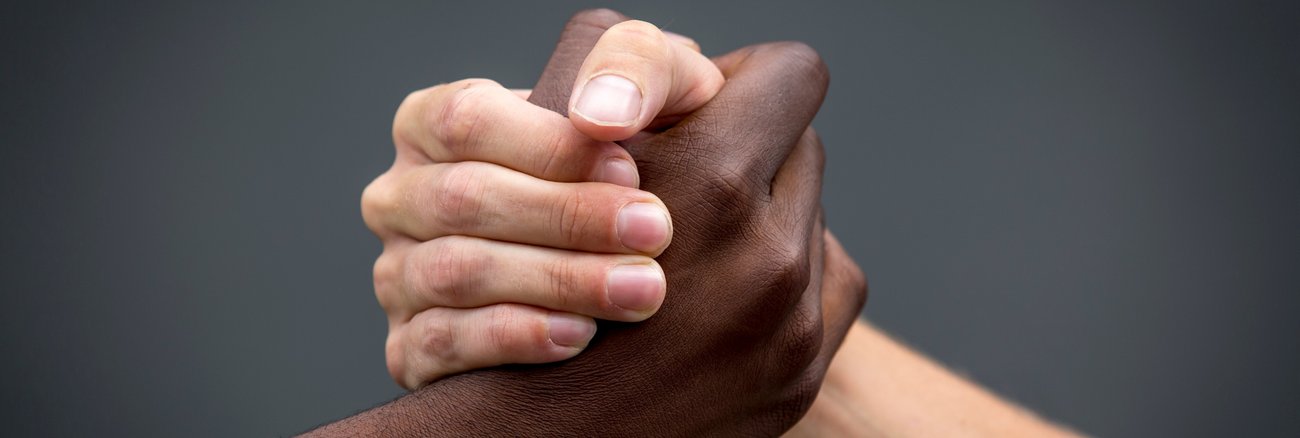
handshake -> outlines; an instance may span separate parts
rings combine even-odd
[[[392,131],[397,154],[393,166],[366,188],[362,202],[365,221],[385,245],[374,269],[375,293],[390,322],[385,356],[393,378],[413,393],[387,404],[311,432],[315,435],[620,436],[778,435],[796,426],[814,404],[833,360],[866,300],[865,277],[825,227],[819,202],[824,159],[821,141],[809,126],[827,91],[828,71],[814,50],[796,42],[750,46],[713,59],[705,58],[694,41],[608,10],[592,10],[573,16],[534,90],[509,90],[485,78],[464,80],[414,92],[399,107]]]

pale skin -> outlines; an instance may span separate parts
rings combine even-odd
[[[580,354],[596,331],[595,319],[636,322],[652,317],[666,296],[665,274],[653,258],[672,243],[671,215],[655,195],[641,190],[634,161],[615,143],[674,122],[708,102],[723,86],[723,76],[692,39],[661,31],[649,23],[628,20],[607,30],[582,66],[569,104],[569,118],[527,103],[528,90],[509,90],[487,79],[469,79],[414,92],[400,106],[394,121],[395,162],[362,195],[365,221],[385,245],[375,265],[375,293],[391,324],[385,352],[390,373],[403,388],[414,389],[452,374],[504,364],[557,362]],[[819,398],[789,436],[1074,436],[960,378],[860,321],[852,330],[829,368]],[[828,232],[827,245],[839,246]]]

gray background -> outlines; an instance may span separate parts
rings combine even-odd
[[[1053,419],[1106,436],[1300,436],[1300,280],[1300,56],[1297,2],[1271,2],[746,2],[731,6],[678,1],[610,4],[624,12],[698,39],[712,55],[763,40],[802,39],[820,50],[833,74],[830,95],[816,122],[830,155],[825,194],[829,220],[871,279],[867,318],[934,357]],[[410,90],[469,76],[494,77],[508,86],[529,87],[543,65],[566,17],[590,3],[526,2],[499,4],[256,2],[87,4],[47,1],[4,5],[0,171],[3,192],[0,398],[4,435],[271,435],[292,433],[398,396],[383,367],[384,320],[371,294],[370,265],[379,248],[358,217],[360,190],[392,160],[388,126],[397,103]]]

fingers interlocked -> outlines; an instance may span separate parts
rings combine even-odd
[[[590,76],[607,78],[574,84],[597,95],[611,74],[633,82],[639,105],[630,122],[611,125],[583,117],[569,118],[527,102],[528,91],[512,91],[489,79],[467,79],[413,92],[400,105],[393,123],[394,165],[364,190],[361,210],[367,225],[385,244],[374,268],[375,293],[391,324],[386,350],[390,373],[400,385],[413,389],[450,374],[506,363],[538,363],[567,359],[584,349],[596,330],[594,318],[636,323],[656,313],[667,293],[665,274],[654,259],[672,242],[673,226],[667,209],[658,197],[641,189],[637,165],[625,149],[614,142],[701,106],[721,88],[722,75],[689,38],[665,35],[648,22],[625,24],[588,57]],[[597,116],[623,104],[606,96],[574,104]]]

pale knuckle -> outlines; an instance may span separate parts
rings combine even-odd
[[[392,128],[392,137],[395,145],[403,144],[412,145],[420,144],[421,140],[413,130],[418,120],[418,116],[422,111],[431,89],[421,89],[410,93],[402,99],[395,113]]]
[[[474,303],[474,292],[480,289],[479,273],[489,270],[491,262],[490,257],[474,248],[468,240],[457,236],[447,236],[432,241],[428,250],[423,253],[421,257],[410,257],[418,266],[407,266],[406,272],[413,277],[412,282],[415,289],[437,296],[437,302],[450,306],[462,306]]]
[[[391,315],[398,310],[401,288],[402,266],[401,257],[390,252],[386,251],[376,259],[372,270],[373,278],[373,285],[376,297],[381,307],[387,313]]]
[[[476,133],[483,119],[483,106],[480,98],[483,88],[471,85],[453,92],[440,111],[431,111],[430,115],[434,118],[429,122],[433,129],[434,138],[438,140],[445,149],[455,152],[463,149]]]
[[[537,338],[539,329],[544,331],[544,327],[539,327],[520,305],[501,304],[493,307],[490,314],[490,320],[485,330],[486,342],[497,352],[517,352],[528,347],[528,340]]]
[[[606,33],[618,32],[632,37],[645,38],[659,38],[663,35],[658,27],[651,23],[640,20],[628,20],[619,23],[611,27]]]
[[[720,92],[725,83],[725,79],[721,72],[716,69],[705,69],[702,76],[691,78],[687,83],[688,87],[682,94],[681,100],[683,103],[679,104],[689,107],[698,107],[711,100]]]
[[[406,376],[407,367],[405,351],[405,343],[400,331],[395,332],[391,331],[386,338],[385,349],[386,367],[391,377],[400,385],[407,387]]]
[[[398,201],[395,188],[392,183],[391,172],[386,172],[378,177],[364,188],[361,199],[361,208],[363,220],[368,228],[373,232],[378,233],[385,227],[383,219],[389,214],[394,211]]]
[[[476,163],[445,163],[432,182],[432,213],[436,222],[449,232],[468,229],[479,222],[483,204],[480,196],[486,183],[483,168]]]
[[[419,348],[428,357],[434,361],[433,366],[440,366],[444,368],[454,368],[454,364],[458,363],[459,357],[458,344],[459,340],[453,319],[439,309],[432,309],[425,312],[426,317],[420,320],[420,327],[418,341]]]
[[[659,28],[648,22],[637,20],[629,20],[617,24],[606,31],[604,38],[612,38],[620,44],[620,49],[631,49],[635,51],[639,49],[656,49],[661,51],[668,47],[668,42]],[[655,57],[663,54],[656,52]]]

